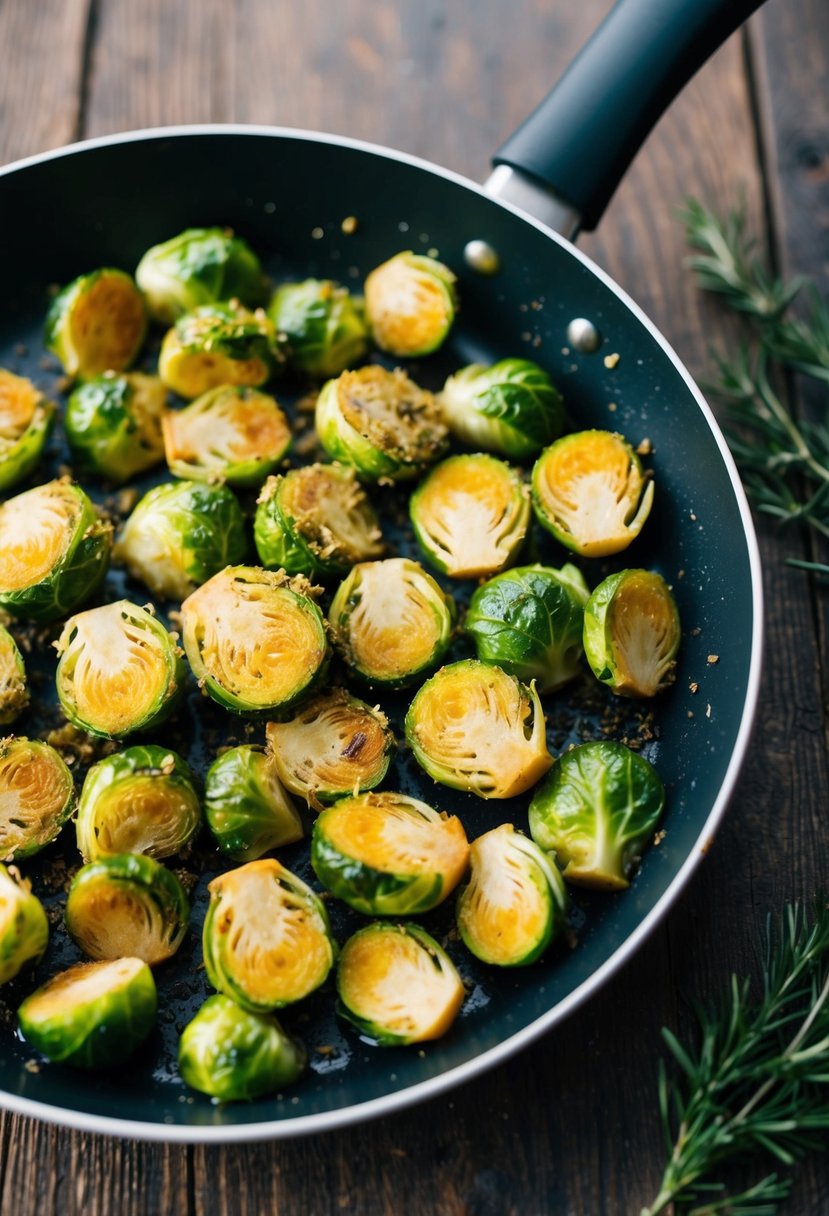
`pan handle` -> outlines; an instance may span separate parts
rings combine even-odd
[[[620,180],[648,133],[679,91],[718,46],[763,2],[759,0],[619,0],[545,99],[493,156],[494,171],[486,184],[487,190],[529,211],[567,235],[595,227]]]

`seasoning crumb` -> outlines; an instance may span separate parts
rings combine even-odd
[[[652,454],[653,450],[653,444],[649,437],[644,437],[635,450],[637,454],[646,456]]]
[[[330,1045],[323,1045],[315,1047],[316,1053],[325,1056],[329,1056],[334,1053],[334,1047]]]
[[[346,235],[351,235],[355,233],[359,226],[357,218],[353,215],[349,215],[342,220],[341,227],[341,231]]]
[[[36,1074],[40,1072],[40,1066],[38,1062],[34,1060],[28,1060],[24,1065],[25,1070],[30,1073]]]
[[[666,832],[663,828],[655,833],[653,840],[654,847],[658,847],[665,838],[666,836]]]
[[[709,702],[706,706],[706,718],[710,719],[711,717],[711,706]]]
[[[322,227],[316,225],[311,231],[311,235],[312,239],[317,240],[321,239],[324,235],[324,231]]]
[[[687,710],[687,718],[689,719],[693,719],[695,715],[694,716],[694,712],[689,710],[688,712]]]
[[[621,355],[615,352],[604,357],[603,361],[606,368],[613,370],[618,365]]]
[[[617,408],[617,402],[609,402],[608,405],[608,410],[611,412],[616,412]]]
[[[710,665],[715,665],[719,660],[719,654],[709,654],[707,657],[707,663]]]
[[[699,688],[699,684],[696,682],[692,682],[689,686],[689,690],[693,696],[698,692]]]

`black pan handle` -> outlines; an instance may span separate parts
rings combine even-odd
[[[763,0],[619,0],[546,98],[492,158],[495,166],[507,166],[545,188],[567,204],[579,221],[572,226],[593,230],[626,169],[651,129],[684,85],[720,44],[761,4]]]

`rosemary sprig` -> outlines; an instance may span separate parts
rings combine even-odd
[[[732,976],[729,992],[717,1009],[697,1011],[701,1038],[695,1050],[685,1048],[667,1028],[662,1032],[677,1069],[670,1079],[664,1063],[660,1069],[659,1096],[668,1157],[659,1192],[642,1216],[684,1212],[691,1216],[773,1216],[790,1189],[790,1179],[772,1171],[745,1190],[733,1194],[711,1177],[726,1162],[754,1160],[761,1153],[787,1168],[806,1152],[821,1145],[820,1133],[829,1127],[829,909],[821,903],[811,924],[798,905],[788,906],[775,933],[768,924],[760,995],[753,1000],[750,981]]]
[[[755,243],[746,236],[744,212],[738,210],[721,219],[696,200],[690,200],[682,213],[689,245],[696,252],[688,259],[702,288],[722,295],[729,306],[746,318],[747,335],[733,357],[716,359],[718,378],[706,387],[726,404],[728,440],[756,508],[783,524],[800,523],[829,538],[829,425],[794,418],[778,388],[790,372],[812,377],[829,400],[829,307],[803,277],[787,281],[769,274],[756,256]],[[789,317],[789,307],[800,292],[809,299],[802,316]],[[829,574],[829,566],[791,559],[791,564]]]

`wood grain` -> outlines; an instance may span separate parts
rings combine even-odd
[[[768,610],[767,660],[757,731],[734,804],[706,864],[668,921],[603,993],[535,1047],[444,1098],[365,1126],[304,1140],[221,1149],[168,1149],[89,1137],[1,1115],[0,1208],[11,1213],[236,1215],[250,1213],[368,1216],[612,1216],[637,1212],[656,1190],[662,1150],[654,1090],[660,1025],[688,1030],[686,995],[713,996],[731,968],[753,967],[752,945],[768,910],[827,883],[825,721],[816,629],[827,639],[821,601],[811,603],[802,575],[783,566],[782,555],[803,544],[762,528]],[[88,2],[1,0],[0,37],[18,48],[0,82],[0,155],[8,158],[72,138],[164,123],[211,120],[269,122],[336,131],[406,149],[481,179],[490,153],[540,97],[608,7],[607,0],[584,0],[578,6],[519,0],[507,10],[498,0],[344,1],[337,5],[205,0],[98,0],[91,25]],[[800,270],[826,255],[825,103],[814,100],[828,45],[823,0],[772,0],[751,34],[756,71],[748,71],[743,39],[733,38],[674,104],[611,204],[602,229],[583,244],[648,311],[696,373],[704,368],[710,342],[734,340],[721,309],[698,295],[682,265],[685,249],[673,208],[690,192],[723,209],[744,192],[753,232],[786,264]],[[787,1216],[806,1216],[826,1210],[829,1172],[818,1158],[802,1170]]]
[[[86,46],[92,0],[39,0],[33,4],[0,2],[0,45],[3,49],[3,69],[0,73],[0,164],[70,142],[79,137],[85,80]]]

